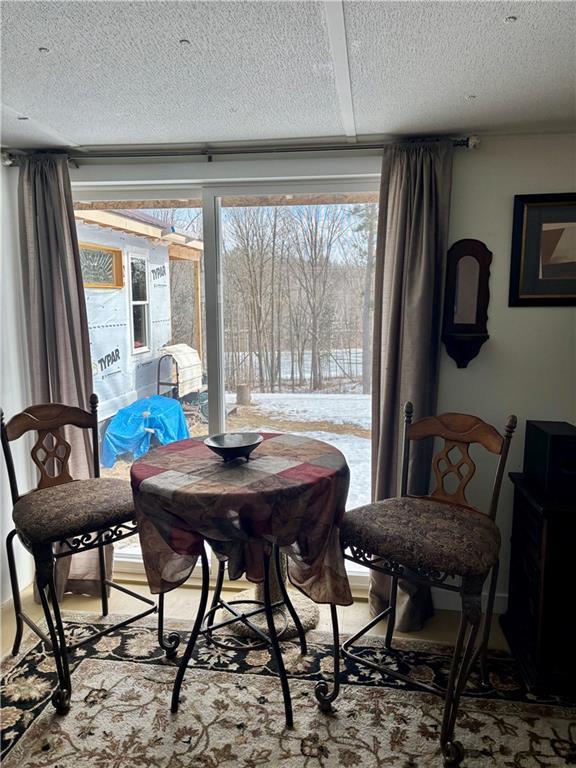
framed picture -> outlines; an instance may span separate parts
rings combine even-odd
[[[565,194],[517,195],[514,199],[514,208],[509,299],[509,306],[561,306],[576,305],[576,193]]]
[[[122,260],[123,253],[121,249],[95,244],[80,242],[79,244],[81,265],[84,287],[114,289],[123,288],[123,277]]]

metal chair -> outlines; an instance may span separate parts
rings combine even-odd
[[[119,479],[99,477],[97,397],[94,393],[90,399],[90,412],[60,404],[47,404],[31,406],[5,423],[0,409],[0,435],[12,494],[14,529],[7,535],[7,552],[16,621],[16,634],[12,654],[18,654],[25,622],[54,651],[59,685],[52,695],[52,703],[59,714],[65,714],[70,708],[71,682],[67,653],[73,649],[156,611],[155,602],[111,581],[106,574],[104,547],[137,533],[130,483]],[[138,614],[67,646],[54,584],[54,565],[56,559],[98,548],[102,614],[108,615],[108,588],[115,588],[151,606]],[[13,546],[15,535],[35,558],[35,578],[48,630],[48,637],[22,610]],[[31,431],[37,432],[37,439],[31,451],[31,457],[40,473],[36,489],[23,495],[19,493],[10,443]],[[68,469],[71,447],[64,436],[64,427],[89,430],[92,439],[94,479],[73,480]]]
[[[389,606],[342,645],[343,656],[435,694],[444,693],[445,703],[440,739],[445,766],[459,765],[464,755],[462,744],[454,739],[454,730],[459,702],[472,667],[479,657],[483,684],[487,683],[486,658],[497,580],[500,534],[494,521],[510,442],[517,423],[516,416],[509,416],[503,438],[494,427],[471,415],[448,413],[412,422],[413,406],[409,401],[404,409],[404,439],[400,491],[400,497],[383,500],[352,510],[345,515],[341,531],[345,558],[391,576],[391,590]],[[398,653],[392,650],[398,582],[400,577],[459,593],[462,605],[461,621],[445,691],[414,680],[394,669],[367,661],[350,650],[354,643],[384,618],[389,618],[384,642],[389,653]],[[436,489],[428,496],[416,497],[407,495],[410,442],[427,438],[440,438],[445,442],[432,461]],[[477,469],[468,451],[472,443],[477,443],[499,457],[488,515],[468,504],[464,491]],[[476,645],[482,617],[481,599],[483,586],[491,571],[491,576],[485,617],[480,643]]]

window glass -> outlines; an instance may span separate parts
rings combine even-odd
[[[135,258],[131,258],[132,299],[134,302],[139,301],[147,301],[146,271],[146,263],[144,259]]]
[[[351,472],[348,509],[371,502],[371,369],[374,275],[378,204],[377,192],[347,193],[325,192],[312,194],[262,195],[221,198],[221,226],[224,338],[224,377],[226,405],[226,428],[230,431],[283,431],[328,442],[344,454]],[[349,572],[362,573],[362,566],[348,565]]]
[[[177,398],[181,404],[190,434],[206,434],[208,430],[208,390],[206,370],[204,274],[204,257],[202,237],[202,201],[198,199],[176,201],[143,200],[76,202],[75,213],[85,290],[94,390],[99,398],[98,416],[101,445],[101,476],[130,480],[130,470],[134,457],[128,440],[116,442],[113,435],[127,408],[154,394]],[[164,346],[186,344],[197,356],[193,374],[184,384],[178,378],[172,357],[164,355]],[[131,536],[115,544],[115,564],[125,571],[140,570],[141,555],[138,536]],[[149,450],[160,444],[158,433],[150,433]],[[150,235],[142,236],[142,224]]]
[[[135,304],[132,309],[133,315],[133,328],[134,348],[137,349],[148,346],[146,314],[147,306],[143,304]]]

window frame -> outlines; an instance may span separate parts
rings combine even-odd
[[[150,296],[149,273],[149,251],[144,249],[130,248],[127,252],[127,280],[129,287],[129,312],[128,310],[131,339],[131,355],[138,355],[150,352],[151,347],[150,342],[151,325],[150,320]],[[144,262],[145,267],[146,297],[146,301],[135,300],[133,296],[132,277],[132,260],[139,260]],[[134,306],[144,306],[145,310],[145,320],[146,342],[144,346],[136,348],[135,343],[134,315],[133,312]]]
[[[84,180],[72,180],[73,195],[86,201],[136,200],[140,201],[166,199],[202,199],[204,258],[204,279],[207,370],[210,393],[209,421],[208,430],[210,434],[224,431],[225,421],[223,294],[220,246],[220,200],[227,197],[297,194],[331,192],[379,192],[381,156],[354,159],[355,171],[335,172],[335,159],[321,158],[318,164],[331,171],[313,177],[310,162],[305,160],[307,175],[290,175],[290,170],[297,172],[296,161],[271,161],[270,166],[271,176],[267,178],[226,178],[221,164],[217,180],[175,181],[126,180],[134,171],[134,166],[116,164],[107,168],[104,174],[109,179],[96,181]],[[114,572],[128,574],[144,574],[143,560],[132,554],[122,554],[121,549],[115,556]],[[358,566],[346,572],[354,595],[366,596],[368,588],[368,569]],[[197,587],[202,583],[200,569],[196,567],[185,586]],[[254,586],[243,577],[232,583],[232,589],[245,589]],[[216,558],[213,552],[210,561],[210,582],[216,578],[217,568]],[[129,272],[130,322],[132,332],[132,280]],[[176,164],[170,164],[169,175],[174,179],[177,175]],[[147,268],[147,294],[149,298],[149,276]],[[359,163],[365,165],[364,174],[358,167]],[[159,177],[164,169],[159,165],[157,169]],[[346,167],[353,160],[346,156]],[[129,253],[138,253],[138,249],[130,248]],[[134,355],[148,350],[133,350]],[[80,176],[82,168],[71,176]],[[241,161],[244,170],[246,161]]]

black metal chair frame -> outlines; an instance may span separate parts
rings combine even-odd
[[[104,547],[133,535],[138,531],[136,522],[132,520],[92,532],[39,543],[28,542],[22,533],[15,529],[9,532],[6,540],[9,570],[16,621],[16,634],[11,655],[18,655],[25,624],[40,637],[54,654],[58,678],[58,686],[52,696],[52,703],[59,714],[65,714],[70,708],[71,684],[68,654],[78,647],[114,631],[157,611],[154,601],[112,581],[107,577]],[[92,549],[98,549],[102,616],[108,616],[108,588],[114,588],[150,606],[145,610],[120,622],[113,624],[74,643],[67,644],[54,582],[54,565],[56,560]],[[11,441],[30,431],[50,433],[58,444],[67,446],[64,468],[67,474],[66,468],[70,447],[59,431],[66,426],[74,426],[90,430],[92,437],[94,478],[100,477],[97,412],[98,398],[94,393],[90,399],[90,413],[77,408],[55,404],[32,406],[5,424],[3,413],[0,409],[0,424],[1,440],[8,473],[13,504],[20,499],[10,444]],[[33,556],[35,565],[35,579],[47,626],[48,636],[22,609],[13,544],[16,536]],[[9,436],[10,424],[24,413],[28,418],[28,423],[19,430],[15,437]],[[53,417],[38,418],[38,408],[43,408],[45,414],[54,413]],[[65,417],[60,422],[57,417],[58,413],[70,414],[72,419]],[[44,449],[50,460],[61,457]],[[54,545],[61,545],[60,551],[54,552]],[[38,489],[31,493],[42,491]]]
[[[270,646],[279,676],[284,702],[286,728],[293,728],[293,713],[287,673],[284,664],[274,619],[274,611],[284,604],[296,626],[302,655],[306,655],[307,647],[305,632],[295,609],[291,602],[282,577],[279,547],[274,543],[269,551],[264,551],[264,601],[222,601],[221,594],[226,567],[224,561],[220,563],[210,607],[207,611],[210,582],[208,559],[204,547],[201,554],[202,576],[202,593],[193,628],[178,668],[171,700],[171,712],[176,713],[179,707],[181,686],[199,636],[204,636],[207,645],[213,644],[223,648],[239,648],[220,641],[215,634],[218,630],[239,622],[250,628],[259,638],[257,647]],[[334,644],[334,678],[332,691],[325,680],[317,681],[314,692],[321,710],[328,713],[339,692],[340,673],[339,658],[339,633],[336,606],[330,605]],[[271,603],[270,569],[273,564],[283,601]],[[260,613],[265,613],[268,630],[268,636],[249,619]],[[231,618],[214,623],[215,613],[221,609],[231,614]],[[179,633],[173,632],[168,639],[177,646],[180,641]],[[237,607],[242,604],[257,605],[248,611],[239,611]]]
[[[444,696],[445,703],[440,736],[440,743],[445,766],[458,766],[464,757],[463,745],[454,739],[454,731],[459,702],[474,664],[479,660],[482,686],[489,686],[486,659],[496,590],[499,562],[491,570],[489,590],[480,643],[475,646],[482,622],[482,608],[481,603],[483,586],[489,574],[472,578],[461,578],[452,584],[452,574],[424,568],[416,570],[393,560],[379,556],[343,539],[346,560],[391,576],[390,601],[388,607],[342,644],[341,650],[344,657],[396,679],[409,683],[427,692]],[[383,619],[388,618],[384,645],[388,653],[402,655],[391,647],[395,625],[398,583],[400,578],[405,578],[409,581],[458,593],[462,603],[462,612],[447,683],[445,690],[423,683],[384,665],[374,663],[351,651],[351,647]],[[495,519],[501,486],[510,443],[517,421],[515,416],[509,416],[499,454],[489,513],[491,520]],[[407,401],[404,411],[403,451],[401,477],[401,497],[407,497],[410,440],[423,438],[410,435],[411,429],[420,422],[412,424],[413,404]],[[446,439],[446,435],[435,435]],[[449,467],[445,475],[452,471]],[[462,476],[457,472],[462,482]]]

